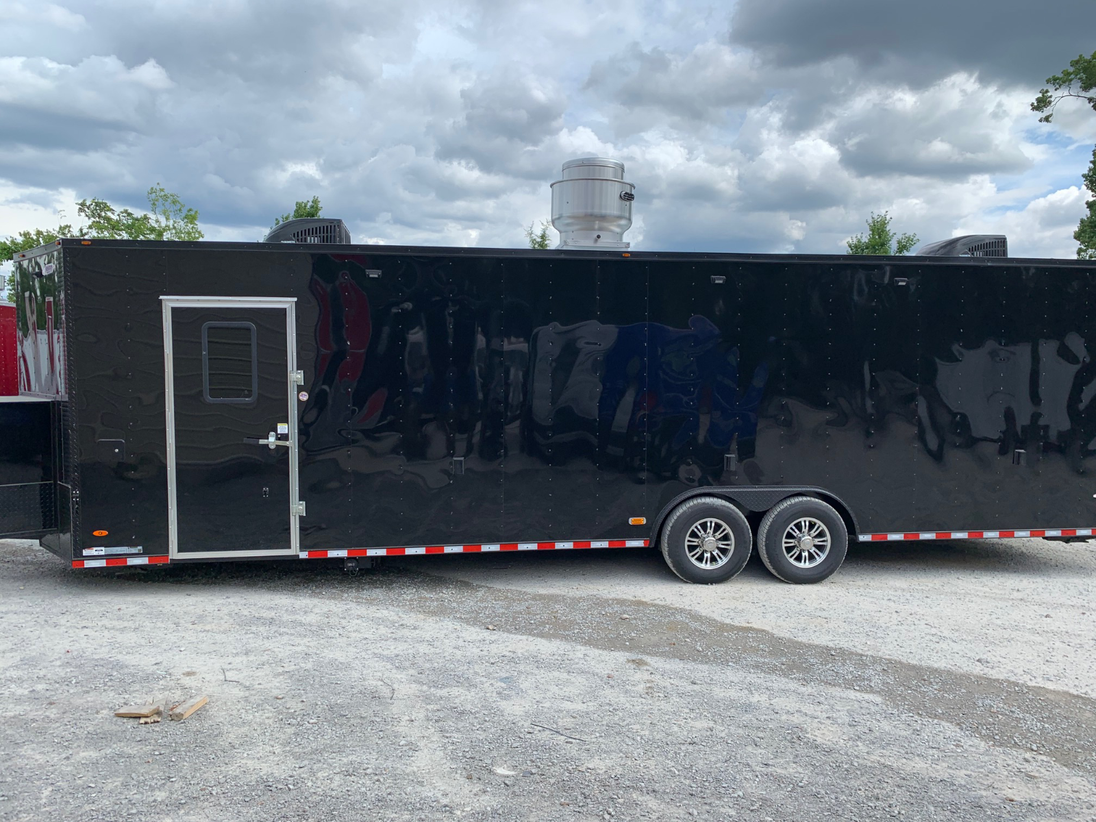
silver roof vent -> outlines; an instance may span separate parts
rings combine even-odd
[[[277,225],[268,232],[263,241],[268,243],[287,242],[303,243],[348,244],[352,243],[350,233],[342,220],[333,218],[299,218],[288,220]]]
[[[632,225],[631,209],[634,198],[634,185],[624,181],[624,163],[615,160],[597,157],[587,157],[564,162],[561,180],[552,183],[552,224],[562,237],[558,248],[583,249],[627,249],[631,245],[623,240],[623,235]]]
[[[1003,235],[966,235],[924,245],[914,253],[919,256],[947,256],[952,257],[961,256],[984,257],[1008,257],[1007,237]]]

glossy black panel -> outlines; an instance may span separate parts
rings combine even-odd
[[[72,548],[75,558],[81,558],[83,549],[104,546],[106,540],[93,533],[105,530],[111,546],[141,546],[144,554],[167,554],[168,544],[164,353],[160,298],[165,292],[165,257],[162,251],[78,247],[63,248],[68,287],[69,374],[71,397],[63,424],[67,443],[64,462],[73,487]],[[107,458],[98,443],[107,440],[122,440],[125,453]]]
[[[53,431],[56,420],[56,404],[48,401],[27,401],[16,398],[0,398],[0,536],[36,536],[53,530],[56,526],[56,458]]]
[[[850,504],[864,532],[1092,526],[1096,520],[1087,464],[1096,451],[1094,271],[1084,263],[772,257],[414,249],[140,244],[64,248],[73,280],[74,346],[84,513],[167,550],[160,294],[296,297],[298,367],[304,370],[307,399],[298,403],[301,498],[309,505],[300,536],[303,549],[515,541],[648,537],[629,517],[654,519],[668,500],[709,486],[822,487]],[[113,464],[96,457],[97,441],[124,439],[125,459]]]

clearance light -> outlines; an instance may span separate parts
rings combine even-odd
[[[629,519],[629,525],[635,526],[642,525],[646,524],[646,517],[633,517]]]

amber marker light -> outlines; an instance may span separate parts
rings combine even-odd
[[[629,254],[631,253],[626,252],[622,253],[623,258],[624,257],[628,257],[632,256]]]
[[[92,244],[93,243],[89,240],[82,240],[80,245],[88,246]]]
[[[107,536],[109,532],[105,530],[96,530],[92,532],[94,537],[103,537]]]
[[[647,522],[645,517],[633,517],[628,520],[629,524],[634,526],[643,525]]]

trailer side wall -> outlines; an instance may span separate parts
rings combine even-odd
[[[1090,403],[1096,388],[1090,350],[1096,343],[1096,288],[1092,270],[1077,264],[841,258],[754,258],[743,256],[496,253],[449,249],[327,248],[99,244],[67,247],[72,292],[75,384],[80,386],[78,433],[85,546],[100,529],[156,555],[168,551],[163,335],[160,296],[295,297],[297,357],[305,378],[298,409],[302,550],[481,542],[651,537],[630,518],[653,522],[671,500],[709,488],[819,487],[849,505],[862,532],[1092,526],[1094,491],[1087,469],[1096,436]]]

